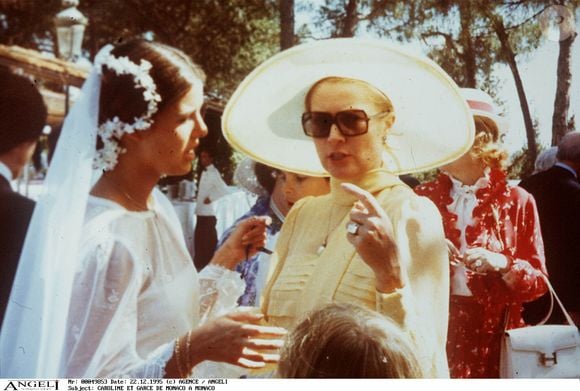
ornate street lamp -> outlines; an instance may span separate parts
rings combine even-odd
[[[82,44],[85,28],[88,22],[87,18],[76,8],[79,4],[79,0],[62,0],[63,9],[54,17],[54,23],[56,28],[57,38],[58,57],[67,61],[75,62],[81,57]],[[65,116],[68,112],[69,108],[69,86],[67,82],[66,89]]]
[[[82,44],[85,28],[88,22],[87,18],[76,8],[79,4],[79,0],[62,0],[63,9],[55,16],[54,21],[56,28],[58,44],[58,54],[59,58],[69,61],[75,61],[80,57]]]

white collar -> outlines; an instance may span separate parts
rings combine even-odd
[[[273,212],[283,224],[285,218],[281,211],[280,211],[278,207],[274,201],[273,197],[270,197],[269,204],[270,207]]]
[[[5,164],[0,161],[0,175],[6,178],[8,182],[11,182],[13,179],[12,173],[10,169]]]
[[[567,170],[567,171],[571,172],[574,176],[574,177],[578,179],[578,176],[576,172],[573,168],[569,166],[564,163],[560,162],[556,162],[555,165],[556,166],[560,167]]]
[[[480,177],[473,185],[466,185],[462,182],[455,178],[450,174],[446,172],[444,173],[450,178],[452,185],[452,192],[462,194],[467,194],[471,193],[474,194],[480,189],[484,188],[489,185],[491,168],[487,167],[484,170],[484,176]]]

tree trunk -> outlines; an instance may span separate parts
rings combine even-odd
[[[357,12],[358,8],[358,4],[357,0],[349,0],[346,6],[345,13],[345,17],[343,20],[342,27],[338,33],[338,37],[354,37],[356,29],[358,22],[358,17]]]
[[[568,114],[570,103],[570,91],[572,75],[571,72],[571,54],[573,43],[576,37],[577,33],[573,33],[566,39],[559,41],[559,53],[557,69],[557,85],[554,104],[554,108],[552,120],[552,145],[557,145],[563,136],[571,130],[568,126]]]
[[[537,156],[537,150],[536,135],[522,80],[518,69],[514,53],[509,42],[509,37],[505,29],[503,19],[499,16],[495,15],[493,18],[494,28],[501,44],[501,52],[504,59],[508,64],[513,75],[519,99],[524,121],[527,139],[528,152],[528,159],[527,163],[524,167],[524,175],[531,173]]]
[[[464,76],[463,87],[470,88],[476,88],[476,74],[477,72],[475,51],[473,47],[473,41],[470,28],[471,28],[472,20],[471,6],[469,1],[463,1],[459,3],[460,18],[461,24],[460,41],[463,48],[462,54],[464,66]]]
[[[294,6],[294,0],[279,0],[280,14],[280,49],[284,50],[294,46],[295,40],[294,31],[295,27]]]

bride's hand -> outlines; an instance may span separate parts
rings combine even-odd
[[[347,226],[347,239],[354,247],[365,263],[374,271],[376,278],[376,289],[382,292],[389,292],[402,287],[401,273],[396,242],[395,242],[392,223],[384,210],[373,196],[368,192],[352,184],[342,184],[343,189],[357,198],[350,213],[350,221]]]
[[[210,321],[198,329],[191,333],[190,349],[189,356],[193,358],[193,365],[205,360],[229,363],[247,368],[255,369],[262,368],[268,363],[277,363],[279,359],[278,349],[284,344],[284,338],[287,332],[284,328],[264,326],[258,324],[263,318],[263,314],[248,312],[235,312]]]
[[[217,250],[212,259],[211,263],[216,264],[232,270],[236,265],[247,257],[249,258],[255,255],[259,249],[265,246],[267,239],[266,227],[271,223],[271,218],[267,216],[253,216],[241,221],[236,227],[232,233],[222,246]]]

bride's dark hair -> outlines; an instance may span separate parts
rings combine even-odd
[[[151,42],[140,39],[135,39],[117,45],[111,52],[116,58],[127,57],[134,63],[139,64],[143,58],[152,64],[150,75],[155,83],[157,92],[161,97],[161,102],[158,102],[157,114],[170,104],[184,96],[194,84],[205,81],[205,75],[202,69],[191,60],[186,54],[179,50],[163,44]],[[143,95],[144,89],[136,87],[133,75],[118,75],[104,64],[100,96],[99,125],[116,117],[127,123],[132,123],[147,112],[147,104]]]

